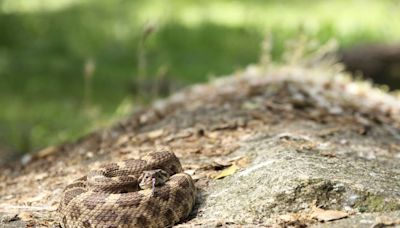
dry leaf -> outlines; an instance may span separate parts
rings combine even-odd
[[[383,216],[376,218],[376,219],[375,223],[370,227],[372,228],[376,228],[390,226],[400,225],[400,219],[396,219],[384,216]]]
[[[285,214],[278,217],[279,228],[280,227],[306,227],[306,223],[307,224],[314,222],[311,220],[309,215],[304,213],[294,213],[290,214]]]
[[[36,174],[34,177],[34,179],[38,181],[39,180],[41,180],[49,176],[48,175],[48,174],[44,172],[42,173]]]
[[[234,164],[230,166],[221,171],[216,177],[213,178],[215,179],[219,179],[223,178],[227,176],[229,176],[235,173],[239,168],[237,165]]]
[[[154,139],[159,137],[163,135],[164,131],[163,129],[157,129],[159,130],[155,130],[148,133],[147,135],[150,139]]]
[[[42,150],[40,150],[37,154],[37,156],[40,158],[46,157],[52,154],[57,151],[57,147],[53,146],[51,146],[46,148]]]
[[[220,137],[220,133],[218,132],[207,132],[206,134],[208,138],[215,139],[219,138]]]
[[[88,158],[92,158],[94,156],[93,152],[90,151],[88,152],[84,155]]]
[[[121,145],[125,143],[129,142],[130,138],[130,135],[124,135],[120,137],[117,139],[116,145]]]
[[[194,175],[196,170],[194,169],[188,169],[190,170],[185,170],[184,172],[189,175],[193,176]]]
[[[28,212],[20,212],[18,216],[21,220],[27,222],[25,221],[29,221],[33,219],[33,217],[32,213]]]
[[[314,208],[313,212],[311,215],[311,217],[316,219],[319,221],[323,222],[335,220],[348,217],[349,214],[346,212],[334,210],[325,210],[318,208]]]
[[[325,152],[321,152],[320,155],[322,155],[322,156],[331,158],[336,157],[336,156],[335,152],[329,151],[323,151]]]
[[[233,160],[233,163],[241,168],[247,167],[249,163],[249,161],[248,157],[244,157],[240,156],[242,157],[238,157]]]
[[[232,165],[232,162],[227,161],[220,158],[216,158],[216,160],[215,158],[211,165],[215,170],[220,170],[224,168],[228,167]]]

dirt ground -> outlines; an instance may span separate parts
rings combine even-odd
[[[139,157],[151,151],[166,149],[174,152],[180,159],[186,172],[191,174],[199,191],[196,207],[189,218],[178,226],[183,227],[208,227],[227,226],[234,227],[247,225],[234,222],[202,220],[200,215],[202,204],[211,183],[245,169],[251,162],[250,158],[229,156],[243,145],[244,141],[261,134],[276,134],[280,128],[293,126],[300,121],[312,122],[321,126],[320,130],[312,132],[313,137],[323,138],[329,141],[331,136],[345,134],[351,132],[361,137],[373,135],[377,126],[391,136],[380,140],[384,152],[380,156],[392,159],[399,165],[400,151],[400,103],[398,98],[374,88],[363,82],[354,82],[340,72],[324,69],[310,69],[301,67],[281,68],[274,68],[267,71],[250,66],[246,71],[202,85],[193,86],[166,99],[154,103],[149,107],[136,112],[126,119],[107,129],[97,131],[73,143],[50,147],[0,168],[0,226],[11,227],[45,227],[58,226],[57,209],[63,188],[75,179],[84,175],[91,169],[107,162]],[[299,218],[291,225],[300,227],[318,223],[317,219]],[[278,221],[267,224],[246,224],[250,227],[285,226],[292,223],[282,223]],[[336,156],[327,152],[324,156]],[[304,143],[304,147],[312,146]],[[303,129],[294,129],[298,132]]]

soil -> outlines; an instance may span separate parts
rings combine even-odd
[[[173,151],[180,159],[186,172],[192,175],[199,191],[196,205],[190,217],[176,227],[264,227],[268,226],[287,227],[325,226],[347,221],[357,227],[367,219],[356,219],[363,216],[368,219],[367,227],[385,225],[400,226],[400,221],[395,219],[400,209],[400,103],[398,98],[373,87],[365,82],[356,82],[334,67],[323,68],[319,67],[310,68],[302,66],[278,67],[266,68],[250,67],[242,72],[201,85],[196,85],[174,94],[167,99],[158,101],[110,127],[93,133],[76,142],[50,147],[0,168],[0,226],[11,227],[44,227],[59,226],[56,210],[64,187],[75,179],[84,175],[91,169],[107,162],[139,157],[151,151],[167,149]]]

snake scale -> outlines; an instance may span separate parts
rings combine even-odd
[[[164,227],[171,226],[187,217],[191,211],[195,202],[196,189],[191,177],[183,172],[179,159],[172,152],[164,151],[151,153],[140,159],[131,159],[120,162],[107,164],[91,171],[85,176],[76,180],[67,186],[63,192],[60,204],[57,210],[60,216],[60,222],[63,227]]]

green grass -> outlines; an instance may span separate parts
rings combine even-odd
[[[150,94],[139,97],[135,94],[132,83],[137,75],[138,45],[145,23],[153,24],[156,29],[145,42],[147,78],[154,78],[163,70],[168,79],[182,85],[205,81],[211,77],[227,74],[259,60],[261,42],[267,33],[272,37],[272,58],[279,62],[286,42],[302,34],[323,43],[332,38],[336,38],[342,48],[364,42],[392,42],[400,39],[400,4],[395,1],[344,1],[284,1],[241,1],[149,0],[145,1],[67,0],[26,1],[22,0],[2,0],[0,4],[0,144],[20,154],[36,150],[49,145],[75,139],[94,129],[108,124],[139,104],[138,100],[149,100]],[[83,66],[88,59],[93,59],[96,66],[90,86],[92,91],[90,108],[84,105],[85,93]]]

